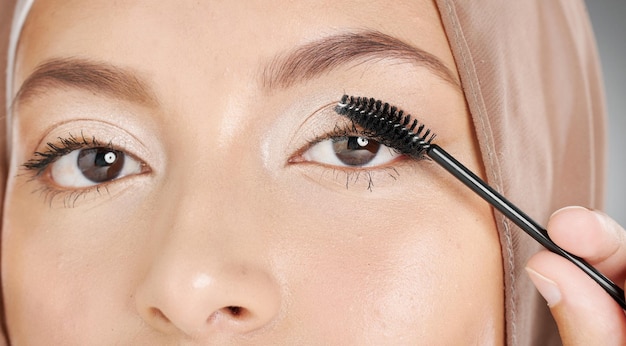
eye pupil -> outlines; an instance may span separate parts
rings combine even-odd
[[[114,150],[107,148],[92,148],[80,150],[77,160],[77,164],[84,176],[92,182],[99,183],[111,180],[118,177],[124,166],[124,153],[119,151]]]
[[[379,142],[363,137],[352,136],[350,137],[344,137],[333,140],[333,148],[338,159],[344,164],[352,166],[362,166],[372,161],[379,151],[381,145]]]

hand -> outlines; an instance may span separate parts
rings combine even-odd
[[[560,256],[546,250],[538,253],[529,260],[526,268],[532,281],[547,302],[556,321],[564,345],[626,345],[626,315],[618,304],[595,282],[574,265]],[[547,227],[549,235],[554,242],[567,251],[584,259],[622,288],[626,279],[626,231],[605,214],[580,207],[568,207],[555,212],[551,217]]]

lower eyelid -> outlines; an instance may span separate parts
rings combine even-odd
[[[39,195],[44,203],[52,208],[72,208],[82,206],[86,204],[91,205],[96,202],[104,202],[113,198],[136,185],[136,180],[150,176],[151,171],[148,170],[141,173],[82,188],[68,188],[56,185],[52,182],[36,181],[38,185],[33,192]],[[48,172],[40,177],[43,179],[50,179]]]
[[[305,163],[296,165],[298,170],[300,170],[305,178],[315,184],[333,190],[348,190],[356,192],[369,191],[376,189],[388,187],[400,179],[400,169],[392,166],[380,167],[373,168],[375,169],[326,166],[307,162]]]
[[[399,155],[393,160],[383,165],[371,167],[353,167],[347,166],[341,167],[321,164],[314,162],[300,160],[292,162],[288,165],[300,172],[306,180],[331,190],[338,191],[344,191],[348,190],[355,193],[380,191],[396,186],[402,188],[404,179],[411,179],[410,176],[414,177],[421,172],[420,160],[403,155]]]
[[[382,164],[370,165],[356,166],[342,165],[344,166],[332,165],[304,159],[302,156],[293,158],[288,161],[288,164],[294,165],[311,166],[317,166],[321,168],[335,170],[342,170],[350,173],[355,172],[371,171],[392,169],[413,162],[420,161],[416,159],[405,155],[399,154],[392,160]]]

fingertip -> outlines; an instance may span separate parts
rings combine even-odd
[[[604,345],[623,344],[626,340],[626,317],[618,304],[595,282],[571,263],[558,255],[545,251],[541,251],[533,256],[528,262],[526,269],[531,280],[539,292],[545,299],[558,326],[563,343],[569,345],[580,345],[599,344]]]
[[[587,300],[591,297],[605,295],[610,298],[598,284],[573,264],[564,258],[546,250],[543,250],[531,257],[527,263],[526,270],[531,275],[531,279],[535,285],[538,281],[542,287],[536,287],[551,307],[561,303],[569,305],[595,305]],[[558,289],[560,296],[555,301],[555,292],[548,292],[552,296],[546,297],[541,289],[545,289],[547,285],[553,285],[555,290]]]
[[[578,206],[570,206],[562,208],[553,213],[548,222],[547,229],[550,237],[555,243],[580,257],[592,256],[597,253],[600,248],[605,245],[602,238],[597,235],[602,233],[604,226],[595,212],[586,208]]]
[[[596,220],[592,218],[598,218],[592,211],[584,207],[580,206],[568,206],[557,210],[553,212],[549,219],[549,225],[555,226],[578,224],[582,221],[583,222],[595,222]]]
[[[559,209],[552,213],[551,217],[552,217],[558,214],[572,212],[585,211],[590,211],[590,210],[584,207],[580,206],[567,206]]]

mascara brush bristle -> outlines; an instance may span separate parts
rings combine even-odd
[[[395,107],[374,98],[358,97],[344,95],[334,110],[339,114],[345,116],[350,119],[357,125],[363,128],[366,135],[375,138],[383,144],[396,150],[401,153],[414,156],[420,157],[424,155],[424,151],[430,147],[431,143],[435,136],[431,131],[407,114]]]

